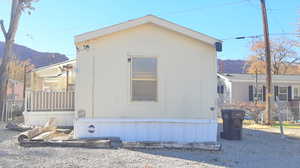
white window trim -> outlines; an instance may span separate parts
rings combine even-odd
[[[278,86],[278,100],[281,101],[288,101],[289,97],[288,96],[289,91],[288,90],[288,86]],[[285,100],[280,100],[280,96],[279,95],[282,94],[286,94],[287,99]],[[287,88],[287,92],[285,93],[280,93],[280,88]]]
[[[300,85],[296,85],[298,86],[292,86],[292,98],[295,99],[297,98],[295,98],[294,89],[297,88],[298,89],[299,94],[300,93],[300,86]],[[300,94],[299,95],[300,98]]]
[[[130,59],[129,66],[129,98],[129,102],[132,103],[158,103],[159,101],[159,77],[158,73],[159,65],[159,56],[152,55],[140,53],[128,53],[127,56],[128,59]],[[133,58],[156,58],[156,91],[156,100],[146,101],[138,101],[132,100],[132,62]]]

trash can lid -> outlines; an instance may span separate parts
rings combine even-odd
[[[222,116],[223,117],[234,118],[238,118],[243,119],[245,115],[245,111],[244,110],[236,109],[223,109],[221,110]]]
[[[245,111],[240,109],[222,109],[221,112],[224,113],[245,113]]]

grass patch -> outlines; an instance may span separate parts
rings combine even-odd
[[[283,123],[283,126],[287,128],[299,128],[300,130],[300,124],[288,123]],[[272,127],[280,127],[280,124],[276,123],[277,124],[273,124]]]

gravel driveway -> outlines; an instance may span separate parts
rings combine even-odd
[[[244,129],[242,141],[234,141],[220,140],[223,146],[222,151],[218,152],[179,150],[138,150],[116,149],[95,149],[73,148],[58,148],[48,147],[24,148],[17,145],[14,137],[18,132],[9,131],[4,129],[4,123],[0,124],[0,168],[19,167],[17,168],[26,167],[30,168],[39,167],[55,168],[74,167],[97,167],[148,168],[173,168],[178,167],[182,168],[193,167],[210,167],[214,168],[227,167],[250,168],[270,167],[277,168],[292,168],[299,167],[300,163],[300,129],[287,129],[286,132],[294,137],[282,140],[279,135],[271,132],[275,132],[279,129],[268,129],[264,130]]]

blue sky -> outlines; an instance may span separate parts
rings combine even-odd
[[[143,16],[149,14],[153,14],[179,24],[222,40],[225,39],[223,45],[223,52],[218,55],[221,59],[244,59],[248,57],[249,53],[249,44],[252,39],[236,40],[227,38],[239,36],[245,36],[262,34],[262,27],[261,14],[259,0],[219,0],[217,1],[207,0],[126,0],[102,1],[104,0],[42,0],[34,4],[36,10],[30,15],[24,13],[21,19],[16,39],[17,43],[42,52],[57,52],[65,54],[70,58],[76,57],[73,39],[74,36],[79,34],[114,24]],[[300,22],[300,0],[266,0],[267,4],[268,12],[270,33],[295,33],[297,29],[300,25],[296,24]],[[11,0],[0,0],[0,19],[3,19],[7,26],[9,16]],[[0,40],[3,41],[3,37],[1,33]],[[296,38],[293,36],[287,36],[291,38]],[[300,41],[300,38],[296,39]]]

